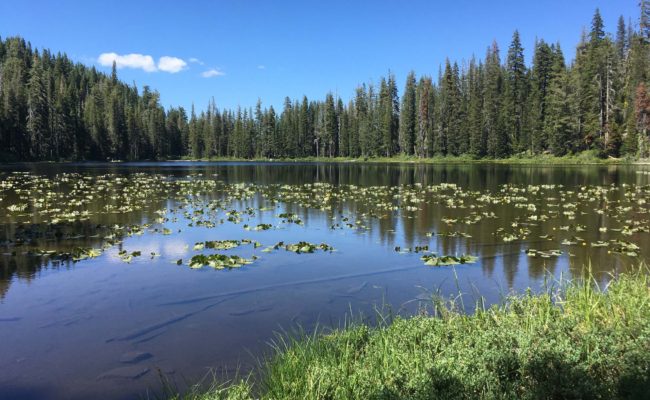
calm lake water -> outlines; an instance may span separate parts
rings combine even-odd
[[[337,326],[350,311],[372,317],[376,306],[388,305],[393,313],[412,314],[427,306],[432,294],[452,295],[462,292],[469,312],[480,295],[493,304],[509,293],[542,287],[546,276],[580,275],[588,263],[602,281],[650,256],[650,170],[644,167],[616,166],[552,166],[262,163],[166,163],[78,164],[27,164],[0,167],[0,399],[131,399],[160,390],[161,374],[181,388],[212,373],[223,377],[250,370],[276,332],[301,326],[309,331],[318,325]],[[475,263],[446,266],[447,256],[477,256]],[[221,262],[245,265],[223,269]],[[221,261],[202,257],[222,254]]]

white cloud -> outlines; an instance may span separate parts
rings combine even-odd
[[[212,69],[207,70],[202,73],[201,76],[205,78],[209,78],[218,76],[222,76],[226,74],[225,73],[217,69],[212,68]]]
[[[204,65],[204,61],[203,63],[200,59],[193,57],[191,58],[190,58],[187,60],[191,63],[195,63],[200,65]]]
[[[156,66],[152,57],[148,55],[134,53],[123,55],[119,55],[113,52],[109,53],[102,53],[97,60],[100,65],[110,67],[115,62],[117,68],[127,68],[142,69],[147,72],[153,72],[157,70]]]
[[[103,53],[98,57],[97,61],[101,66],[111,67],[114,61],[118,69],[125,68],[141,69],[147,72],[155,72],[160,71],[172,73],[177,73],[187,68],[187,62],[180,58],[168,56],[160,57],[156,65],[152,56],[136,53],[122,55],[112,52],[108,53]]]
[[[266,66],[264,65],[258,65],[257,68],[261,70],[267,69],[266,68]]]
[[[158,65],[158,69],[162,71],[172,73],[176,73],[181,71],[187,67],[187,62],[180,58],[167,56],[164,56],[159,58]]]

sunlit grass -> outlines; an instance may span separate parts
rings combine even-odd
[[[458,297],[451,300],[434,297],[430,313],[409,318],[399,318],[372,328],[361,323],[348,323],[342,328],[326,332],[279,336],[272,347],[274,355],[260,363],[259,382],[250,379],[212,388],[206,392],[193,391],[186,399],[464,399],[470,398],[485,399],[642,399],[650,393],[650,280],[648,267],[642,265],[638,270],[615,277],[606,285],[599,285],[594,278],[552,281],[543,292],[509,296],[499,305],[484,309],[478,300],[475,312],[470,315],[463,312]]]

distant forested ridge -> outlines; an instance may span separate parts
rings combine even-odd
[[[638,27],[620,17],[615,34],[607,34],[600,13],[596,10],[589,30],[583,33],[572,63],[567,63],[560,44],[536,40],[531,67],[526,66],[519,34],[515,30],[510,45],[504,52],[493,42],[482,60],[474,58],[461,65],[447,61],[436,78],[409,73],[400,99],[393,74],[381,79],[379,84],[361,84],[347,103],[328,92],[324,100],[286,99],[280,112],[258,103],[254,109],[219,110],[213,99],[201,113],[179,107],[166,110],[160,105],[159,93],[146,86],[141,90],[118,80],[114,65],[110,75],[71,61],[66,55],[34,49],[20,37],[0,39],[0,161],[53,160],[127,160],[222,157],[253,158],[344,157],[470,155],[477,158],[503,158],[518,154],[550,153],[559,156],[591,149],[601,156],[650,157],[650,95],[647,88],[650,71],[650,2],[643,0]]]

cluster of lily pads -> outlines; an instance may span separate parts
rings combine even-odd
[[[554,249],[545,251],[532,249],[526,249],[526,254],[531,257],[539,257],[544,258],[557,257],[563,254],[562,253],[559,249]]]
[[[218,254],[200,254],[192,256],[189,262],[190,268],[197,269],[205,266],[209,266],[216,269],[231,269],[240,267],[244,265],[252,264],[258,257],[254,255],[250,258],[246,258],[236,255]],[[298,254],[303,253],[313,253],[317,250],[333,252],[333,247],[324,243],[316,244],[302,241],[297,243],[288,243],[280,242],[261,251],[268,252],[282,248]],[[236,248],[244,244],[252,244],[255,249],[262,246],[260,242],[248,239],[241,240],[231,240],[209,241],[196,243],[193,249],[199,251],[206,249],[219,250],[224,251]],[[184,262],[180,258],[176,263],[180,265]]]
[[[45,257],[55,260],[63,260],[76,262],[88,259],[96,258],[103,254],[103,249],[99,248],[83,247],[77,247],[69,251],[60,251],[37,249],[31,249],[26,252],[27,255]]]
[[[220,240],[199,242],[194,245],[193,250],[203,250],[204,248],[216,250],[227,250],[239,247],[239,246],[248,244],[252,244],[255,249],[263,245],[259,242],[251,239],[233,240]]]
[[[447,255],[439,256],[435,254],[426,254],[420,257],[422,261],[424,261],[425,265],[432,266],[445,266],[463,264],[472,264],[478,261],[478,257],[470,255],[463,255],[457,256]]]
[[[207,255],[199,254],[192,257],[189,262],[189,266],[194,269],[201,268],[205,266],[209,266],[216,269],[229,269],[241,267],[243,265],[251,264],[258,257],[253,256],[250,260],[236,255],[214,254]]]
[[[428,244],[421,246],[414,246],[413,248],[397,246],[395,247],[395,251],[403,254],[414,252],[415,253],[424,253],[420,258],[427,266],[446,266],[462,264],[472,264],[478,261],[478,257],[466,254],[460,255],[438,255],[430,251]]]
[[[606,248],[608,253],[634,257],[641,255],[640,235],[650,232],[649,210],[650,185],[588,185],[572,188],[554,184],[534,185],[504,184],[493,190],[471,190],[452,183],[381,186],[337,185],[321,182],[292,185],[282,184],[227,183],[212,175],[194,174],[183,177],[144,173],[88,175],[76,173],[62,173],[51,177],[29,173],[0,173],[0,220],[10,228],[0,242],[9,255],[26,254],[54,259],[77,261],[95,257],[128,237],[146,234],[175,235],[179,230],[177,225],[183,223],[189,228],[210,230],[224,224],[239,224],[246,232],[303,228],[309,212],[320,212],[327,217],[327,228],[334,230],[346,229],[364,233],[373,229],[374,222],[400,217],[404,221],[411,219],[438,227],[423,236],[443,240],[473,240],[471,227],[481,225],[481,241],[490,233],[495,243],[505,246],[522,244],[528,257],[548,258],[574,254],[571,247]],[[425,263],[445,265],[457,258],[458,263],[467,263],[473,256],[436,256],[429,252],[429,244],[400,248],[400,252],[427,253]],[[195,251],[209,250],[226,251],[248,243],[258,249],[260,242],[245,239],[198,242],[193,247]],[[263,250],[267,252],[281,248],[297,253],[333,250],[329,245],[304,242],[286,244],[281,242]],[[252,258],[227,257],[229,261],[216,256],[211,259],[197,258],[191,265],[246,265]],[[118,257],[127,263],[141,256],[141,252],[120,250]],[[64,242],[76,243],[81,240],[94,241],[94,245],[86,247],[59,245]],[[125,223],[134,212],[145,216],[139,224]],[[64,250],[42,250],[52,241]],[[542,242],[542,248],[534,249],[529,245]],[[17,251],[23,245],[26,251]]]
[[[333,247],[325,243],[316,244],[304,241],[302,241],[295,243],[285,243],[281,241],[274,245],[264,250],[266,251],[275,250],[282,248],[288,251],[293,252],[298,254],[303,253],[313,253],[317,250],[321,250],[326,252],[330,252],[335,251]]]

